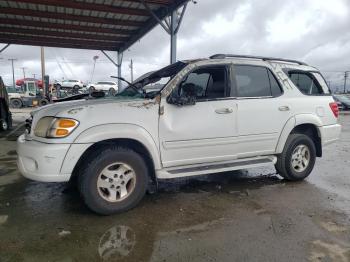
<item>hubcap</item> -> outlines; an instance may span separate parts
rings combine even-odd
[[[97,182],[97,189],[101,197],[106,200],[110,202],[117,202],[122,200],[126,198],[131,194],[135,187],[136,180],[136,176],[134,171],[131,167],[124,163],[116,162],[104,168],[98,177]]]
[[[309,148],[305,145],[298,145],[294,150],[292,154],[291,162],[293,169],[297,172],[302,172],[308,167],[310,160],[310,152]]]

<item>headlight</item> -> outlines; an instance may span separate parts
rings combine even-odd
[[[79,124],[80,123],[76,120],[68,118],[67,118],[44,117],[40,119],[36,125],[34,132],[35,136],[47,138],[62,138],[68,136]]]

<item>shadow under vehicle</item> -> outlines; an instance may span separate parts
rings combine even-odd
[[[7,91],[5,86],[3,82],[1,76],[0,79],[0,131],[5,131],[11,128],[12,126],[12,117],[11,113],[9,109],[9,99]]]

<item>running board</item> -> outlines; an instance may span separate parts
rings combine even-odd
[[[229,161],[223,162],[219,162],[209,164],[191,165],[169,168],[156,171],[157,178],[162,179],[166,179],[182,177],[192,176],[223,172],[244,169],[257,167],[275,164],[277,160],[275,156],[270,156],[266,157],[260,157],[241,159],[228,162]]]

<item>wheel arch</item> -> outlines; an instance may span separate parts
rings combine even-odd
[[[145,161],[148,166],[150,173],[152,179],[156,182],[155,170],[160,169],[161,167],[160,155],[157,144],[149,132],[142,127],[132,124],[108,124],[106,125],[101,125],[90,128],[81,133],[74,141],[67,153],[61,168],[61,173],[71,173],[73,178],[75,176],[79,167],[93,152],[95,152],[104,146],[117,145],[128,147],[146,157]]]
[[[295,133],[304,134],[310,137],[313,141],[315,145],[316,149],[316,157],[322,157],[322,142],[321,135],[320,131],[318,127],[323,125],[319,118],[312,114],[300,114],[302,115],[297,115],[288,120],[282,132],[277,145],[276,150],[276,154],[282,153],[285,144],[287,140],[289,135]]]
[[[109,139],[100,141],[93,144],[88,147],[80,157],[74,167],[72,173],[71,180],[75,180],[79,174],[79,171],[84,163],[92,156],[105,148],[113,146],[118,146],[128,148],[133,150],[141,155],[145,160],[148,170],[151,179],[153,183],[157,185],[157,180],[155,172],[155,167],[153,159],[149,151],[144,144],[134,139],[126,138],[115,138],[113,139]]]

